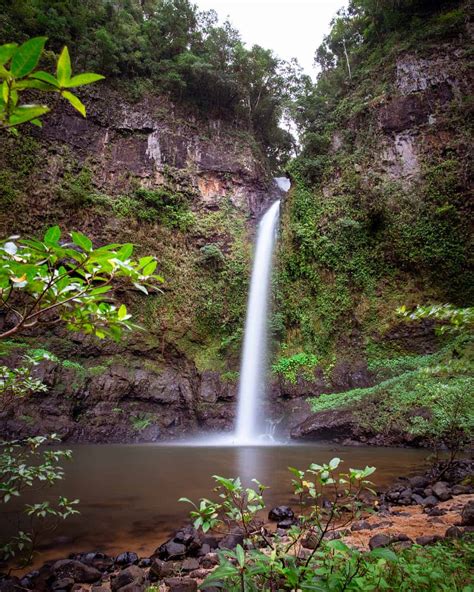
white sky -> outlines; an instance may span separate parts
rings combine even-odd
[[[313,65],[314,54],[316,49],[329,31],[329,24],[339,8],[347,4],[347,0],[193,0],[201,10],[215,9],[222,22],[228,17],[235,28],[239,30],[244,41],[249,45],[258,44],[265,48],[273,50],[280,57],[286,59],[296,57],[304,70],[314,78],[316,72]]]

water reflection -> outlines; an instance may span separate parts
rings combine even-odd
[[[96,549],[111,553],[127,550],[134,550],[143,555],[149,554],[177,527],[187,521],[189,509],[186,505],[177,501],[182,495],[194,499],[212,496],[213,474],[229,477],[241,476],[247,487],[254,477],[271,488],[264,492],[267,506],[291,502],[290,477],[286,467],[306,468],[311,462],[326,462],[336,455],[346,460],[344,468],[376,465],[374,480],[378,485],[387,484],[400,474],[406,474],[422,463],[425,457],[425,451],[403,449],[347,448],[328,445],[239,447],[228,446],[102,445],[73,445],[73,461],[65,466],[66,478],[58,487],[47,491],[45,497],[52,499],[60,494],[72,499],[79,498],[81,515],[65,522],[55,536],[62,535],[60,540],[47,540],[50,547],[43,552],[39,560],[66,555],[70,552]],[[5,513],[0,519],[2,531],[9,530]],[[29,503],[33,501],[25,496],[22,501]]]

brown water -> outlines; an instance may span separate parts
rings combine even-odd
[[[410,474],[424,463],[427,451],[404,449],[364,447],[347,447],[320,444],[303,445],[248,447],[220,447],[153,445],[73,445],[73,461],[65,463],[66,477],[57,488],[42,492],[41,499],[52,498],[59,493],[71,499],[79,498],[81,515],[70,518],[55,533],[45,540],[36,564],[53,557],[63,557],[74,551],[100,550],[112,554],[131,549],[143,556],[150,555],[172,530],[186,523],[190,506],[177,501],[182,495],[193,499],[210,496],[213,485],[212,474],[230,477],[240,476],[247,483],[254,477],[271,488],[264,493],[268,508],[280,504],[291,504],[290,476],[286,467],[291,466],[303,469],[313,462],[326,462],[336,455],[345,460],[343,467],[361,468],[367,465],[376,466],[377,470],[372,477],[378,487],[386,486],[398,476]],[[1,514],[2,530],[9,531],[13,515]]]

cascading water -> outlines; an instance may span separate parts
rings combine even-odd
[[[279,216],[280,202],[278,199],[267,211],[259,224],[254,259],[248,303],[240,377],[238,400],[237,420],[234,442],[238,444],[255,443],[263,431],[263,422],[258,419],[259,405],[265,393],[265,382],[267,355],[268,302],[270,290],[273,253]],[[289,183],[287,179],[275,179],[281,191],[286,191]]]

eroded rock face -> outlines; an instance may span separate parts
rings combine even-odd
[[[230,124],[216,119],[207,120],[183,111],[165,98],[157,95],[147,95],[134,104],[110,88],[104,87],[85,91],[83,98],[87,106],[88,118],[84,119],[67,106],[60,105],[46,123],[39,138],[69,146],[77,157],[87,159],[93,157],[98,175],[95,180],[103,190],[114,193],[126,192],[138,179],[142,186],[155,187],[163,184],[165,167],[186,171],[187,180],[195,189],[200,203],[210,208],[218,208],[225,197],[229,197],[232,203],[244,213],[258,216],[272,200],[269,191],[271,184],[263,160],[254,155],[252,138]]]

